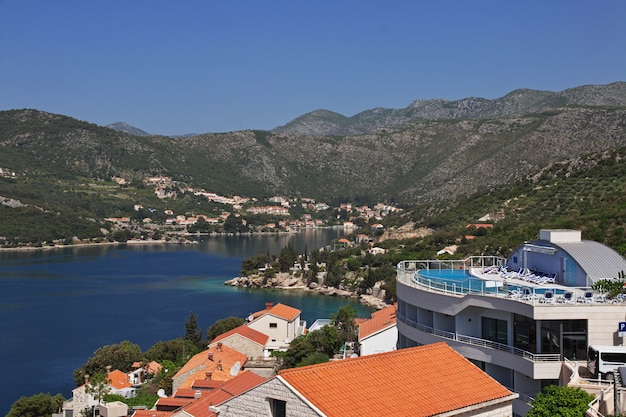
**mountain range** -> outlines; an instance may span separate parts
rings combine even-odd
[[[221,194],[263,197],[278,194],[309,197],[328,202],[351,201],[391,201],[406,205],[451,199],[481,190],[488,190],[514,180],[535,174],[555,163],[626,146],[626,82],[617,82],[607,85],[581,86],[556,93],[532,90],[516,90],[499,99],[417,100],[405,109],[373,109],[348,117],[322,110],[306,114],[273,131],[250,130],[175,138],[156,135],[148,136],[122,125],[103,127],[59,115],[29,109],[0,111],[0,168],[26,175],[96,180],[100,181],[120,177],[132,182],[148,176],[165,175],[187,184]],[[0,196],[18,199],[28,192],[13,185],[9,188],[0,184]]]

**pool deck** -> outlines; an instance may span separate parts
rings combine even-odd
[[[519,278],[505,278],[499,273],[489,273],[483,272],[483,268],[472,268],[469,272],[474,277],[488,281],[502,282],[502,286],[521,287],[527,287],[533,289],[533,291],[537,289],[544,290],[553,290],[562,294],[566,292],[570,292],[574,294],[573,296],[574,302],[582,302],[585,292],[589,292],[589,289],[576,288],[563,285],[556,283],[546,283],[542,284],[529,281]],[[594,291],[594,296],[601,297],[601,294],[599,294]],[[596,301],[604,303],[607,301]]]

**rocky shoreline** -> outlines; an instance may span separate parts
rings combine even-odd
[[[341,289],[330,287],[313,282],[308,285],[303,279],[294,276],[288,273],[277,273],[273,278],[266,278],[262,275],[258,274],[242,277],[238,277],[225,281],[225,285],[247,288],[258,288],[309,291],[324,295],[338,297],[357,299],[362,304],[375,309],[381,309],[390,305],[383,300],[384,291],[377,287],[372,290],[372,294],[360,294],[353,290]]]

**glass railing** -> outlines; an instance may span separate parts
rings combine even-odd
[[[464,260],[448,260],[444,261],[434,260],[402,261],[397,265],[397,280],[405,285],[453,295],[463,296],[471,294],[506,298],[532,304],[559,304],[563,305],[572,304],[626,304],[626,297],[609,299],[603,295],[584,287],[565,287],[560,285],[547,283],[534,285],[529,285],[524,280],[510,279],[503,279],[499,274],[490,279],[490,274],[484,273],[479,277],[472,274],[471,270],[483,271],[492,267],[496,269],[504,264],[506,260],[502,258],[492,257],[470,257]]]
[[[421,331],[429,333],[451,340],[476,346],[507,352],[534,362],[561,362],[560,354],[536,354],[511,346],[471,336],[464,335],[453,332],[445,331],[421,324],[407,318],[401,314],[397,314],[397,319],[402,322]]]

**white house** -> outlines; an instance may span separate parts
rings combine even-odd
[[[396,324],[396,306],[393,305],[372,313],[372,318],[368,320],[361,322],[359,326],[358,338],[360,355],[364,356],[378,353],[391,351],[396,349],[398,334]]]
[[[295,308],[282,304],[266,303],[266,308],[258,312],[254,313],[249,317],[247,326],[257,331],[267,335],[269,339],[266,346],[268,351],[279,350],[287,350],[291,341],[296,337],[303,334],[307,323],[300,320],[301,311]]]

